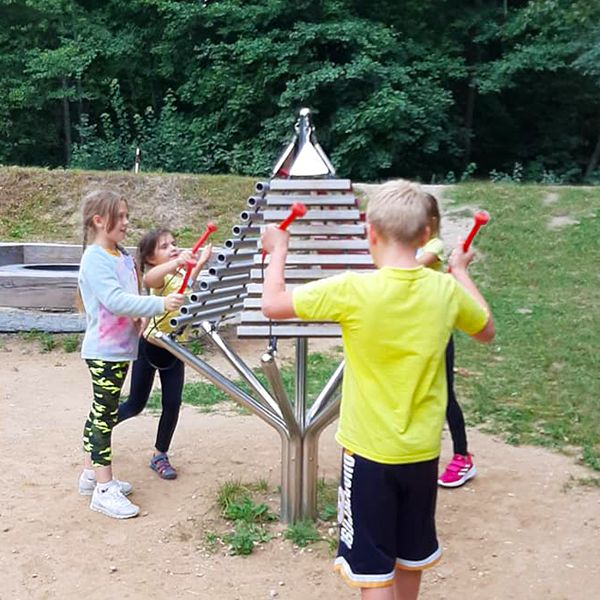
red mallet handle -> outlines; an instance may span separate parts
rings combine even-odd
[[[490,215],[485,211],[479,211],[474,214],[474,222],[472,228],[467,237],[463,243],[463,251],[465,252],[469,249],[472,242],[479,229],[484,226],[488,223],[490,219]]]
[[[208,238],[209,236],[217,230],[216,226],[213,222],[209,222],[207,225],[205,230],[194,246],[192,250],[192,254],[195,254]],[[186,263],[186,271],[181,285],[178,291],[179,294],[183,294],[185,291],[193,268],[196,264],[196,261],[192,260],[188,260]]]
[[[307,211],[307,207],[302,203],[297,202],[292,204],[290,211],[288,215],[277,227],[281,230],[286,230],[291,223],[297,218],[305,215]],[[263,249],[262,256],[263,260],[264,260],[266,253]]]
[[[192,260],[188,260],[186,263],[186,271],[181,285],[178,291],[179,294],[183,294],[185,291],[193,268],[196,264],[196,261]]]

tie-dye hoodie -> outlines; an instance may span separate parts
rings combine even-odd
[[[138,333],[133,319],[137,317],[151,317],[164,311],[164,298],[156,296],[140,296],[138,292],[138,281],[134,263],[130,255],[120,253],[117,258],[98,245],[92,244],[86,248],[81,261],[78,279],[78,283],[86,313],[87,325],[81,351],[82,359],[100,359],[113,362],[136,360],[138,351]]]

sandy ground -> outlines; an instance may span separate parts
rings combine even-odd
[[[2,600],[71,598],[174,599],[248,600],[276,598],[291,600],[358,598],[358,593],[347,588],[331,570],[331,553],[323,543],[302,551],[278,537],[245,558],[226,555],[223,550],[210,554],[202,547],[206,530],[225,529],[214,503],[219,485],[234,478],[250,481],[267,478],[273,489],[278,485],[280,453],[278,435],[255,416],[242,416],[231,410],[208,414],[184,406],[171,454],[181,476],[174,482],[161,481],[147,466],[158,420],[150,413],[119,426],[114,437],[116,475],[135,484],[132,499],[142,507],[141,517],[126,521],[113,520],[88,509],[89,500],[77,494],[76,483],[80,470],[80,433],[90,403],[88,372],[77,354],[39,353],[35,346],[12,336],[0,338],[0,467],[3,478],[0,494],[0,596]],[[526,599],[571,600],[596,598],[600,591],[600,488],[574,484],[574,479],[593,475],[568,457],[535,448],[515,448],[472,429],[469,434],[480,475],[460,490],[440,490],[438,509],[439,535],[444,547],[443,561],[424,576],[423,599]],[[333,440],[333,425],[321,437],[320,476],[336,479],[340,453]],[[237,349],[248,360],[259,357],[262,346],[242,341]],[[444,458],[451,452],[445,439]]]
[[[157,415],[146,414],[121,425],[114,434],[115,474],[135,484],[132,500],[141,506],[141,516],[127,521],[115,521],[88,509],[89,499],[77,495],[82,427],[89,408],[90,384],[86,367],[77,354],[39,353],[35,345],[16,337],[0,336],[0,471],[4,477],[0,489],[0,600],[49,599],[164,599],[257,600],[274,598],[297,600],[358,598],[360,594],[346,587],[332,571],[332,554],[324,542],[302,550],[278,536],[246,558],[230,556],[222,549],[210,553],[205,546],[205,533],[227,529],[214,502],[220,485],[235,478],[250,482],[266,478],[273,491],[279,483],[280,447],[278,434],[256,417],[239,415],[236,410],[221,408],[209,414],[184,406],[170,455],[181,476],[173,482],[162,481],[147,467],[157,423]],[[439,490],[438,527],[444,550],[443,561],[425,574],[421,598],[434,600],[586,600],[600,596],[600,487],[577,482],[596,475],[574,463],[573,458],[535,448],[510,446],[472,429],[468,434],[480,474],[465,487],[455,490]],[[337,479],[340,452],[333,439],[335,423],[321,437],[319,475],[329,480]],[[470,228],[469,210],[449,208],[444,227],[444,242],[449,250]],[[231,342],[252,367],[264,348],[264,342]],[[227,369],[221,356],[210,355],[209,363],[225,374]],[[449,439],[444,440],[443,462],[450,457]],[[294,355],[292,349],[282,344],[282,357]],[[198,377],[188,368],[188,380]],[[443,188],[430,190],[442,196]]]

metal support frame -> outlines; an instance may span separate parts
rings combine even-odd
[[[318,442],[321,433],[338,415],[340,399],[338,392],[343,373],[344,363],[340,363],[309,410],[306,410],[306,386],[308,343],[307,338],[296,338],[296,373],[293,405],[289,400],[275,358],[275,350],[270,346],[261,358],[261,367],[270,385],[271,391],[265,388],[252,371],[219,334],[215,326],[208,321],[202,321],[199,326],[254,392],[254,397],[247,393],[200,358],[194,355],[171,336],[160,332],[156,334],[156,342],[202,375],[237,402],[252,412],[277,431],[281,440],[281,521],[291,523],[304,519],[316,519],[317,511]]]

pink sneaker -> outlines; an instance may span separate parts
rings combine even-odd
[[[438,484],[443,487],[458,487],[464,484],[476,475],[476,469],[473,463],[472,456],[470,453],[465,456],[459,454],[455,454],[443,473],[438,479]]]

